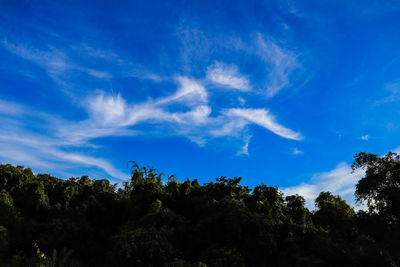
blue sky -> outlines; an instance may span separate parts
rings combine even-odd
[[[400,86],[400,3],[396,1],[288,1],[116,1],[0,1],[0,162],[29,166],[36,172],[45,172],[64,178],[83,175],[120,181],[129,177],[128,160],[135,160],[141,165],[150,165],[167,174],[176,174],[179,181],[189,178],[207,182],[219,176],[242,176],[244,184],[253,187],[261,183],[279,187],[287,194],[299,193],[306,197],[309,206],[320,191],[328,190],[341,195],[352,204],[354,187],[363,172],[349,173],[354,154],[363,151],[379,154],[399,150]]]

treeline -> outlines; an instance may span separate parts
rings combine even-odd
[[[342,199],[328,192],[321,192],[316,201],[316,211],[310,211],[304,206],[305,200],[300,195],[285,196],[275,187],[260,185],[252,189],[240,184],[241,178],[228,179],[223,177],[202,185],[196,180],[177,181],[172,175],[167,182],[162,182],[162,175],[151,169],[133,164],[131,179],[120,186],[114,185],[107,180],[94,180],[85,176],[64,180],[45,174],[34,175],[30,169],[6,164],[0,165],[0,266],[204,266],[400,266],[400,161],[396,154],[390,153],[383,157],[372,154],[358,153],[352,168],[364,168],[366,173],[356,186],[356,198],[367,203],[369,210],[357,212]]]

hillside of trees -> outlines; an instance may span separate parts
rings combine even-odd
[[[7,164],[0,164],[0,266],[204,266],[400,266],[400,162],[397,154],[389,153],[383,157],[367,153],[359,153],[355,157],[352,169],[363,168],[366,175],[357,183],[355,196],[357,200],[367,203],[368,211],[356,211],[338,196],[322,191],[316,200],[316,209],[312,211],[306,209],[304,197],[297,195],[285,196],[275,187],[260,185],[252,189],[240,184],[241,178],[228,179],[223,177],[202,185],[196,180],[177,181],[173,176],[163,178],[156,170],[139,166],[133,162],[131,179],[121,185],[113,185],[107,180],[95,180],[85,176],[64,180],[45,174],[34,175],[31,169]]]

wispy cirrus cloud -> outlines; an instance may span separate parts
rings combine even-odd
[[[11,131],[16,134],[1,136],[3,146],[13,145],[16,153],[22,153],[25,148],[37,150],[37,160],[56,164],[63,161],[91,166],[102,169],[110,175],[116,178],[124,175],[104,159],[85,155],[78,152],[68,152],[68,147],[75,147],[90,146],[90,141],[99,137],[144,134],[136,126],[143,123],[162,126],[159,131],[151,134],[168,134],[183,136],[202,146],[210,139],[230,136],[242,139],[244,143],[237,154],[248,154],[248,148],[250,137],[245,127],[250,124],[257,124],[284,138],[300,140],[301,135],[279,124],[267,109],[252,109],[238,108],[224,109],[219,113],[212,115],[212,108],[208,102],[208,91],[202,83],[194,79],[182,75],[175,78],[177,88],[176,91],[166,96],[137,103],[128,103],[120,94],[112,95],[100,91],[88,97],[84,106],[89,117],[84,120],[75,122],[59,119],[45,113],[34,112],[28,107],[6,101],[2,101],[0,122],[6,119],[13,121],[16,127],[2,130]],[[28,121],[26,117],[32,117],[36,121],[43,121],[45,133],[36,133],[29,129],[29,125],[19,125],[18,121]],[[170,111],[176,104],[187,106],[185,110]],[[5,153],[0,153],[1,158],[16,160]]]
[[[299,155],[305,153],[303,151],[297,148],[295,148],[292,150],[292,154],[295,155]]]
[[[367,134],[362,136],[361,135],[361,139],[365,141],[367,141],[369,139],[369,135]]]
[[[117,169],[106,159],[88,156],[78,152],[69,152],[65,151],[65,145],[64,141],[54,136],[48,136],[31,133],[25,129],[14,128],[12,132],[8,132],[6,135],[0,135],[0,145],[2,152],[0,155],[0,159],[5,162],[10,162],[21,165],[30,165],[35,167],[48,169],[58,167],[61,171],[66,169],[62,165],[68,162],[70,168],[75,165],[82,166],[95,167],[104,171],[114,178],[123,180],[129,177],[128,174]],[[23,133],[23,137],[19,136]]]
[[[252,136],[251,135],[247,135],[249,136],[246,136],[244,140],[245,142],[245,143],[242,147],[237,153],[237,155],[249,155],[248,147]]]
[[[193,62],[199,62],[209,65],[206,77],[211,81],[223,87],[235,89],[243,92],[252,91],[261,91],[267,98],[271,98],[280,92],[283,88],[290,88],[293,84],[295,76],[294,73],[303,67],[300,60],[300,55],[289,47],[284,45],[286,40],[282,40],[273,38],[260,32],[254,32],[247,36],[236,36],[208,34],[200,29],[195,27],[192,28],[184,27],[178,30],[180,37],[182,48],[182,63],[188,71],[193,69]],[[258,73],[265,73],[265,79],[258,79],[253,83],[250,76],[247,77],[238,71],[242,69],[240,64],[227,64],[220,61],[215,62],[213,57],[220,50],[227,51],[232,55],[239,56],[245,53],[249,61],[244,60],[245,65],[250,64],[258,69]],[[215,63],[210,65],[210,61]],[[251,72],[255,72],[253,68]]]
[[[105,70],[94,69],[94,68],[87,66],[87,62],[84,60],[76,61],[71,58],[82,56],[78,54],[75,54],[73,49],[61,49],[51,45],[44,47],[40,47],[40,48],[23,44],[11,42],[4,38],[1,41],[2,46],[8,51],[18,56],[35,64],[47,72],[50,77],[57,82],[62,84],[75,83],[78,81],[74,81],[73,76],[79,74],[83,73],[95,78],[109,80],[114,76],[111,73]],[[98,52],[92,56],[99,56]],[[73,57],[69,55],[73,53]]]
[[[170,104],[174,102],[182,102],[187,105],[192,106],[197,105],[201,103],[206,103],[208,100],[208,94],[204,86],[197,81],[183,76],[178,76],[176,79],[179,85],[178,90],[173,94],[169,96],[160,99],[156,101],[156,105]]]
[[[217,62],[207,68],[206,78],[212,82],[223,87],[235,89],[241,91],[247,91],[251,90],[250,82],[245,76],[240,73],[236,65],[228,65],[221,62]]]
[[[213,60],[203,66],[202,76],[181,74],[159,75],[128,63],[117,53],[110,50],[104,51],[83,43],[81,47],[73,43],[66,45],[62,48],[50,44],[36,47],[22,43],[14,43],[3,38],[1,45],[9,52],[40,67],[61,87],[68,85],[81,87],[80,94],[75,97],[79,99],[79,107],[87,117],[78,121],[67,120],[39,112],[27,113],[30,107],[4,102],[0,109],[5,115],[8,111],[7,118],[0,118],[0,122],[6,120],[15,126],[14,131],[27,139],[9,139],[9,144],[13,144],[21,154],[24,147],[39,150],[38,159],[52,163],[63,161],[100,168],[113,177],[122,174],[105,159],[85,155],[81,147],[96,147],[91,141],[102,137],[133,136],[144,134],[163,136],[177,135],[185,137],[199,145],[204,145],[212,139],[227,137],[236,138],[240,144],[237,155],[247,155],[251,136],[249,125],[256,124],[281,137],[294,140],[302,140],[301,134],[281,125],[268,109],[246,108],[245,93],[254,93],[250,76],[244,75],[239,71],[239,65]],[[161,81],[177,87],[174,92],[160,95],[148,95],[146,100],[127,101],[120,93],[108,93],[101,89],[91,88],[91,84],[85,82],[85,77],[91,77],[107,84],[118,75],[154,82],[153,86],[158,86]],[[288,85],[289,61],[291,54],[269,41],[265,41],[262,47],[259,43],[250,53],[272,68],[283,83],[271,82],[282,87]],[[198,45],[215,46],[201,31],[189,31],[184,48],[182,64],[192,64],[196,59],[195,55],[201,56],[206,50],[195,50],[190,44]],[[230,100],[221,105],[211,100],[216,87],[226,88],[241,94],[243,98],[236,95],[235,105]],[[41,121],[45,133],[34,132],[28,124],[19,124],[20,120],[27,122],[27,116],[36,121]],[[239,52],[249,48],[240,38],[231,38],[234,42],[233,49]],[[117,72],[108,67],[100,68],[92,62],[105,61],[102,66],[118,65]],[[45,147],[32,142],[37,139],[47,143]],[[148,125],[147,132],[143,132],[140,125]],[[274,50],[265,53],[265,48]],[[188,70],[183,66],[183,74]],[[8,143],[3,139],[4,146]],[[68,150],[73,147],[73,153]]]
[[[302,140],[303,136],[299,133],[295,132],[294,131],[283,126],[278,123],[273,115],[266,109],[237,108],[233,108],[225,111],[226,116],[239,117],[244,119],[249,122],[257,124],[274,133],[282,137],[295,140]]]
[[[374,105],[379,105],[391,103],[400,101],[400,81],[394,81],[392,82],[386,83],[384,86],[385,91],[389,93],[390,94],[381,99],[375,100]]]
[[[81,166],[95,167],[103,170],[114,178],[119,179],[126,179],[129,175],[117,169],[106,159],[86,155],[77,151],[72,152],[67,148],[74,147],[82,147],[81,139],[73,140],[69,140],[60,135],[58,131],[67,130],[68,126],[72,122],[58,119],[44,112],[38,111],[20,104],[6,101],[0,101],[1,107],[7,107],[7,109],[0,109],[0,122],[2,122],[0,128],[0,160],[4,162],[10,162],[25,165],[30,163],[32,167],[43,168],[59,168],[61,172],[64,169],[63,164],[67,162],[72,166],[76,165]],[[31,121],[40,124],[41,132],[35,131],[30,124]],[[75,132],[70,132],[69,135],[73,136]],[[82,146],[90,146],[88,143]]]
[[[245,127],[250,122],[240,117],[220,115],[211,118],[211,108],[206,105],[198,105],[185,112],[169,112],[153,103],[129,104],[119,95],[115,96],[107,96],[102,94],[89,100],[88,111],[90,116],[86,121],[76,122],[55,119],[48,115],[42,117],[40,112],[29,114],[23,111],[30,108],[22,108],[17,104],[13,112],[4,112],[9,120],[15,122],[13,128],[9,125],[6,129],[2,129],[4,135],[0,136],[0,144],[1,148],[0,157],[3,161],[15,162],[17,164],[32,164],[36,166],[49,167],[56,166],[62,169],[62,162],[100,168],[113,177],[121,179],[128,176],[120,171],[105,159],[86,155],[78,152],[68,152],[70,147],[78,148],[90,145],[90,141],[98,137],[142,134],[140,130],[136,131],[134,126],[139,123],[158,124],[175,130],[169,133],[184,136],[200,145],[204,145],[211,138],[216,138],[226,136],[235,136],[244,139],[245,143],[237,154],[248,154],[248,147],[250,139],[246,134]],[[20,125],[16,122],[22,119],[26,120],[27,116],[38,117],[43,120],[49,132],[55,130],[52,134],[31,132],[28,125]],[[33,159],[30,155],[31,151],[36,155]],[[4,122],[5,118],[1,116],[0,121]],[[166,131],[157,133],[164,135]],[[14,106],[10,102],[9,107]]]
[[[268,76],[268,81],[266,85],[266,93],[267,97],[272,97],[278,93],[282,89],[290,85],[290,76],[293,71],[300,66],[296,55],[292,52],[281,47],[275,42],[270,39],[264,37],[263,35],[259,34],[257,39],[258,51],[259,54],[262,58],[269,66],[270,70]]]
[[[108,122],[113,121],[115,124],[118,119],[126,125],[130,125],[142,120],[153,119],[157,119],[183,121],[179,118],[189,117],[188,114],[169,114],[164,111],[160,110],[159,106],[164,105],[169,105],[173,102],[180,102],[190,106],[197,106],[199,103],[206,104],[208,95],[207,91],[201,83],[183,76],[177,76],[176,80],[180,86],[178,90],[172,95],[156,100],[155,103],[146,103],[127,109],[124,102],[119,96],[105,99],[104,96],[100,95],[90,101],[91,108],[90,112],[95,113],[94,117],[103,115],[103,122]],[[104,71],[86,68],[76,64],[70,60],[66,53],[53,47],[46,50],[37,49],[11,43],[4,39],[2,43],[5,48],[24,59],[32,61],[36,63],[48,72],[53,78],[58,79],[67,73],[72,70],[85,72],[91,76],[103,79],[109,79],[113,75]],[[251,89],[249,80],[239,72],[238,68],[234,64],[229,65],[221,62],[217,62],[207,68],[206,78],[214,83],[242,91],[247,91]],[[92,56],[110,59],[120,58],[116,54],[112,53],[110,58],[110,52],[106,53],[86,45],[85,50]],[[256,118],[249,121],[256,120],[274,132],[284,137],[292,134],[284,128],[279,129],[272,124],[267,125]],[[275,50],[268,54],[274,54],[277,50],[279,58],[286,58],[276,45],[269,43],[267,44]],[[199,118],[198,114],[205,114],[198,111],[210,110],[210,108],[205,106],[193,112],[194,118]],[[268,59],[273,61],[274,65],[279,65],[277,60],[270,55]],[[155,80],[159,81],[159,76],[152,75]],[[125,115],[129,113],[136,115]],[[243,105],[243,98],[240,98]],[[200,35],[197,32],[195,36]],[[196,40],[200,38],[193,38]],[[127,116],[130,118],[123,118]]]
[[[27,47],[27,46],[10,42],[6,39],[3,39],[1,43],[5,49],[12,53],[17,55],[22,58],[33,62],[37,64],[48,72],[52,76],[56,76],[64,73],[71,68],[70,64],[67,61],[65,53],[54,47],[49,46],[47,50],[40,49],[33,47]]]
[[[196,135],[208,138],[237,135],[249,124],[256,124],[284,138],[295,140],[299,140],[303,139],[301,134],[283,126],[277,122],[274,116],[266,109],[237,108],[225,109],[219,114],[211,116],[212,108],[206,103],[206,95],[203,90],[204,88],[189,78],[185,78],[179,89],[174,94],[158,99],[129,105],[122,99],[120,95],[106,97],[102,94],[94,98],[90,98],[88,105],[89,109],[88,112],[92,115],[90,124],[102,127],[102,125],[118,127],[124,127],[133,126],[140,122],[155,124],[175,125],[173,127],[177,133],[190,136]],[[168,107],[177,101],[182,99],[191,108],[187,111],[180,111],[172,112],[168,111]]]

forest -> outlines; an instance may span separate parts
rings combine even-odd
[[[0,266],[222,266],[400,266],[400,162],[398,154],[392,153],[383,156],[362,152],[355,155],[352,170],[363,168],[366,174],[356,184],[355,198],[366,205],[367,209],[356,211],[339,196],[328,192],[321,192],[315,201],[315,210],[307,210],[303,196],[285,195],[277,188],[261,184],[253,188],[240,184],[242,179],[221,177],[211,182],[201,184],[196,180],[179,181],[173,176],[166,177],[152,168],[141,167],[132,161],[131,179],[121,184],[112,184],[106,179],[96,180],[85,176],[64,180],[45,174],[34,174],[28,167],[0,164]]]

